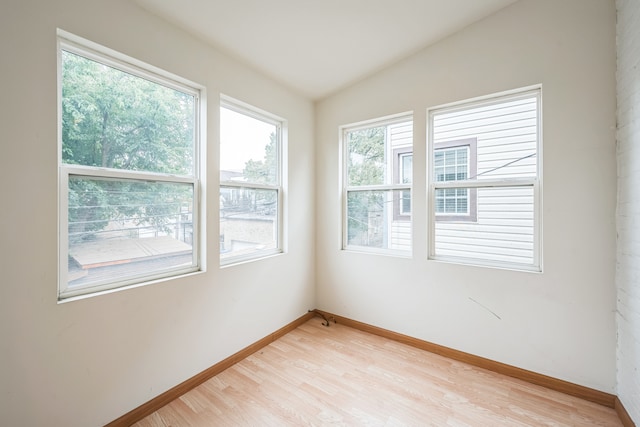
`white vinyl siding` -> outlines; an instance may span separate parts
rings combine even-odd
[[[412,202],[410,195],[411,189],[397,192],[399,199],[394,200],[393,213],[393,219],[391,230],[391,249],[405,251],[410,251],[412,246],[412,234],[411,211],[407,212],[403,211],[403,194],[409,193],[409,207]],[[392,151],[406,148],[412,150],[413,140],[413,122],[405,122],[389,126],[389,138]],[[412,170],[405,173],[402,161],[405,156],[413,155],[411,151],[406,151],[391,161],[397,161],[398,175],[396,179],[398,184],[412,184]]]
[[[401,250],[410,250],[411,248],[412,230],[410,221],[394,221],[392,225],[392,231],[391,235],[392,243],[391,242],[392,249]]]
[[[389,130],[390,140],[392,148],[407,147],[411,147],[413,143],[413,126],[412,122],[403,122],[405,123],[394,124],[389,126]]]
[[[431,156],[438,150],[439,144],[443,145],[453,140],[475,138],[477,142],[477,173],[467,180],[441,184],[431,177],[431,203],[435,203],[434,196],[440,187],[452,189],[476,188],[477,194],[477,219],[471,222],[432,220],[431,257],[437,259],[539,270],[538,239],[539,228],[537,214],[539,195],[538,167],[539,113],[539,91],[529,92],[456,107],[431,111]]]

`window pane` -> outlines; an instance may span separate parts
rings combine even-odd
[[[462,146],[464,147],[442,148],[434,150],[434,175],[436,181],[454,181],[467,179],[470,165],[469,164],[469,146]]]
[[[456,163],[464,165],[467,164],[467,156],[468,148],[467,147],[460,149],[456,150],[457,159]]]
[[[187,94],[66,51],[62,51],[62,162],[69,164],[127,170],[189,175],[194,174],[195,114],[195,96]]]
[[[347,211],[345,215],[343,248],[350,249],[357,247],[375,248],[380,250],[411,251],[411,200],[412,164],[413,124],[410,119],[406,118],[401,121],[386,123],[382,122],[365,129],[348,130],[344,132],[345,155],[344,162],[344,179],[346,195]],[[373,186],[375,188],[360,192],[356,187]],[[375,187],[384,185],[392,188],[379,189]]]
[[[118,282],[133,278],[196,265],[193,254],[193,211],[194,193],[192,184],[186,184],[93,178],[71,175],[69,179],[68,198],[68,281],[69,287]]]
[[[534,194],[533,187],[506,187],[502,188],[477,188],[477,222],[454,222],[444,221],[435,223],[435,253],[439,256],[452,256],[478,260],[532,264],[534,257]],[[458,199],[458,209],[460,209],[462,200]],[[468,188],[461,191],[470,191]]]
[[[220,110],[220,179],[223,183],[231,181],[270,185],[279,185],[278,146],[278,125],[223,107]]]
[[[470,176],[469,179],[493,179],[535,177],[537,173],[537,96],[507,101],[496,104],[492,103],[470,107],[464,110],[439,113],[433,117],[433,137],[434,151],[434,160],[437,167],[439,159],[438,145],[466,138],[477,138],[477,169],[476,176]],[[460,157],[468,154],[459,153]],[[459,158],[458,162],[465,162]],[[450,164],[447,156],[447,165]]]
[[[350,131],[346,133],[347,155],[347,163],[348,185],[352,186],[363,185],[371,185],[384,184],[387,176],[385,151],[386,134],[387,126],[381,126],[360,130]]]
[[[221,259],[238,256],[254,254],[261,251],[268,251],[278,248],[278,190],[270,190],[254,189],[243,187],[226,187],[222,186],[220,190],[220,245]]]
[[[405,154],[401,156],[402,161],[401,164],[401,173],[402,183],[412,183],[412,154]]]
[[[411,247],[411,221],[394,221],[394,200],[405,202],[410,211],[410,192],[397,190],[379,191],[350,191],[347,196],[347,245],[352,246],[359,246],[373,248],[402,250],[409,251]]]
[[[410,215],[411,213],[411,191],[407,190],[401,192],[402,196],[401,205],[401,209],[400,214],[403,215]]]
[[[470,189],[435,189],[435,195],[436,199],[435,210],[436,214],[469,215],[469,199]]]

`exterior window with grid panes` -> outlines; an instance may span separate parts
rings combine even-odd
[[[468,147],[455,147],[457,148],[442,149],[436,150],[434,154],[434,171],[437,182],[465,180],[469,178],[469,151]],[[435,210],[436,214],[463,215],[469,215],[469,189],[437,189],[435,196],[436,205]]]

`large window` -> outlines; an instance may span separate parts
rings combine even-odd
[[[262,257],[282,252],[282,212],[283,198],[282,183],[283,121],[275,116],[229,99],[224,99],[220,112],[221,134],[220,139],[220,260],[223,265]]]
[[[468,102],[431,110],[429,116],[429,151],[430,258],[465,263],[539,271],[541,267],[540,254],[540,105],[540,89],[535,89]]]
[[[59,130],[60,258],[59,299],[72,297],[192,272],[200,269],[200,155],[200,89],[192,84],[117,53],[82,40],[61,31],[58,38],[59,67]]]
[[[413,124],[410,116],[405,115],[397,117],[388,118],[366,123],[347,126],[342,129],[342,141],[344,152],[343,180],[344,186],[344,227],[343,248],[348,249],[364,250],[391,253],[406,253],[411,251],[411,203]]]

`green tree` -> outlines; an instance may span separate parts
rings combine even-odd
[[[353,131],[349,132],[347,138],[348,163],[347,165],[348,169],[349,185],[353,186],[362,185],[369,185],[384,184],[385,174],[385,149],[386,127],[384,126]]]
[[[277,185],[278,157],[276,139],[276,134],[271,132],[269,142],[265,147],[264,159],[256,161],[251,159],[246,162],[243,172],[243,176],[247,179],[248,182],[270,185]]]
[[[385,184],[385,152],[386,126],[381,126],[348,132],[347,138],[347,154],[348,182],[349,186],[372,185]],[[369,241],[369,218],[372,213],[382,211],[384,204],[384,193],[379,191],[365,191],[363,192],[351,192],[347,199],[348,230],[347,237],[349,242],[353,244],[361,244],[369,246],[376,246],[382,243]]]
[[[72,53],[64,51],[62,58],[62,161],[66,164],[125,170],[190,175],[193,170],[195,100],[193,96]],[[184,186],[160,186],[133,180],[104,180],[78,178],[69,180],[69,225],[70,239],[80,240],[93,237],[92,232],[103,229],[112,221],[117,220],[150,225],[166,231],[167,217],[176,211],[176,200],[188,200],[191,189]]]
[[[255,160],[251,159],[246,162],[243,171],[243,176],[246,180],[248,185],[255,184],[274,185],[278,184],[278,150],[275,133],[270,133],[269,141],[265,146],[264,156],[262,160]],[[232,212],[239,211],[245,213],[249,212],[262,215],[274,215],[277,210],[277,190],[252,190],[243,192],[243,198],[235,201],[235,205],[226,210]]]

